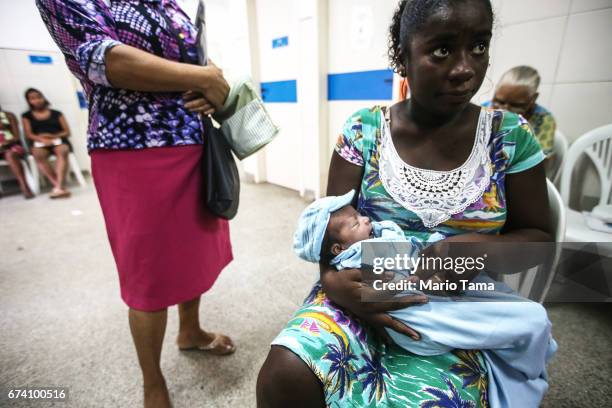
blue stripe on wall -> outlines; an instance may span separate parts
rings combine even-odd
[[[293,103],[297,102],[297,80],[289,80],[285,81],[265,82],[261,83],[261,93],[263,101],[269,103]]]
[[[356,72],[333,74],[328,74],[328,100],[391,100],[393,92],[393,71],[389,69],[379,70]]]

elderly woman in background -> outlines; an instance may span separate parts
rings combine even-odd
[[[552,157],[556,125],[555,119],[549,111],[536,102],[539,95],[538,90],[541,80],[539,73],[534,68],[527,66],[517,66],[504,73],[496,87],[493,100],[483,104],[486,106],[491,106],[497,109],[504,109],[520,115],[527,119],[533,130],[537,140],[546,157],[545,166],[547,169]]]
[[[176,342],[180,350],[197,350],[217,355],[234,353],[235,345],[227,335],[202,330],[199,318],[200,296],[211,288],[221,271],[232,259],[228,221],[214,216],[204,206],[201,199],[202,174],[200,166],[204,138],[201,114],[211,114],[225,102],[229,89],[220,69],[211,64],[203,67],[197,65],[197,30],[176,1],[35,0],[44,22],[64,55],[69,68],[82,84],[89,101],[88,149],[92,160],[92,174],[106,223],[106,228],[118,271],[122,298],[129,308],[129,324],[143,376],[145,408],[171,407],[169,394],[159,363],[166,326],[168,306],[179,305],[179,332]]]
[[[3,111],[0,106],[0,159],[3,158],[8,164],[11,171],[15,176],[18,182],[21,191],[26,199],[30,199],[34,197],[26,182],[24,171],[20,160],[24,157],[25,151],[21,143],[18,123],[14,114],[9,112]]]

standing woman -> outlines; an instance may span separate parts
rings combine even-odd
[[[25,136],[33,142],[31,151],[41,172],[46,176],[53,186],[49,198],[66,198],[70,196],[70,192],[63,187],[68,167],[68,158],[71,148],[69,141],[70,131],[66,120],[61,112],[49,108],[50,104],[40,91],[33,88],[28,88],[24,96],[30,109],[22,115],[22,119]],[[48,159],[51,154],[56,155],[56,165],[54,170],[51,166]]]
[[[10,169],[15,176],[17,180],[22,193],[26,199],[30,199],[34,197],[26,182],[24,171],[21,161],[25,154],[24,147],[21,145],[19,129],[16,117],[13,113],[4,111],[0,108],[0,157],[7,161]]]
[[[200,171],[203,141],[201,114],[210,114],[224,103],[229,87],[220,70],[214,65],[203,67],[192,64],[197,60],[196,29],[174,0],[149,1],[67,0],[36,0],[37,6],[52,36],[64,54],[69,68],[81,82],[89,100],[88,148],[92,159],[92,173],[105,219],[108,236],[118,269],[122,298],[129,307],[129,322],[143,376],[145,407],[170,407],[169,395],[160,367],[160,356],[167,318],[167,307],[178,304],[180,323],[177,345],[181,349],[196,349],[219,355],[231,354],[236,348],[229,337],[201,330],[199,319],[200,296],[212,286],[221,271],[232,259],[228,223],[205,210],[200,199],[202,177]]]

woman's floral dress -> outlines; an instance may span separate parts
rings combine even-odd
[[[442,407],[447,408],[487,407],[487,373],[482,355],[479,351],[458,350],[442,355],[425,357],[412,354],[396,346],[387,345],[356,318],[341,309],[328,299],[317,282],[302,306],[272,343],[289,349],[301,358],[321,381],[327,405],[331,407]],[[487,146],[490,157],[491,175],[490,183],[479,200],[446,221],[432,228],[426,228],[418,216],[394,201],[385,189],[379,175],[381,137],[387,127],[381,125],[385,119],[385,108],[377,107],[360,110],[349,118],[338,140],[335,150],[343,158],[356,165],[365,167],[358,202],[358,211],[376,221],[391,220],[399,224],[406,233],[424,239],[434,232],[439,232],[447,236],[471,232],[498,234],[506,220],[505,175],[526,170],[540,163],[544,157],[528,123],[521,117],[504,111],[486,109],[485,114],[490,115]]]

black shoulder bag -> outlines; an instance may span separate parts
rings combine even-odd
[[[240,184],[238,168],[232,154],[231,149],[220,129],[214,126],[212,119],[208,116],[202,116],[204,148],[201,164],[202,180],[203,184],[202,189],[203,200],[204,204],[211,213],[221,218],[230,220],[235,217],[239,203]],[[184,41],[174,28],[169,18],[164,15],[167,25],[178,41],[181,57],[181,62],[190,62],[186,54]],[[199,45],[205,43],[203,8],[203,2],[199,2],[198,17],[201,21],[197,24]],[[198,50],[199,55],[207,50]]]
[[[201,163],[203,175],[203,188],[205,204],[213,214],[229,220],[235,217],[239,205],[240,183],[238,169],[230,148],[220,129],[215,127],[210,117],[203,117],[204,133],[204,150]]]

